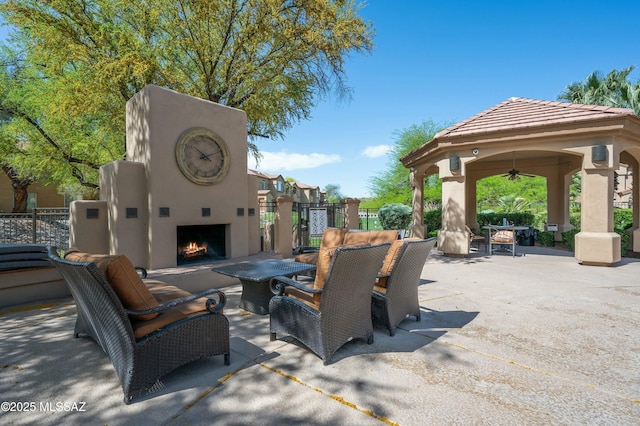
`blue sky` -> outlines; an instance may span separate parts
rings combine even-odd
[[[264,157],[258,170],[289,176],[310,185],[338,184],[344,195],[359,198],[369,195],[370,178],[386,169],[390,160],[384,148],[394,144],[399,131],[427,120],[438,122],[458,122],[513,96],[553,101],[568,84],[582,80],[593,71],[607,72],[640,64],[640,34],[636,24],[640,11],[640,1],[468,1],[370,0],[360,13],[375,26],[374,50],[368,56],[352,56],[346,67],[348,83],[354,92],[350,103],[328,98],[314,109],[310,120],[297,124],[281,140],[257,141]],[[636,69],[631,76],[635,82],[640,74]]]

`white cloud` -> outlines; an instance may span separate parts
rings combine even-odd
[[[258,166],[252,156],[249,157],[249,167],[271,172],[280,171],[285,171],[316,168],[328,164],[337,163],[342,161],[341,157],[336,154],[329,155],[316,153],[306,154],[282,152],[269,152],[261,151],[262,157]]]
[[[374,158],[385,156],[392,148],[392,146],[383,144],[383,145],[372,146],[366,147],[362,153],[365,157]]]

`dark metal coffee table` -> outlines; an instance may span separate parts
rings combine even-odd
[[[316,266],[310,264],[272,259],[239,263],[215,268],[211,269],[215,272],[240,279],[243,288],[240,303],[240,308],[250,312],[264,315],[269,313],[269,302],[273,294],[270,289],[269,283],[272,278],[278,276],[291,276],[304,273],[316,268]]]

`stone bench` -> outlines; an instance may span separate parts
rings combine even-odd
[[[58,272],[47,257],[47,245],[25,244],[0,244],[0,307],[30,303],[41,302],[45,300],[61,298],[70,296],[69,290]]]

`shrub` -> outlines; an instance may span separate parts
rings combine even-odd
[[[562,241],[569,250],[574,251],[575,251],[575,235],[580,232],[580,228],[573,228],[573,229],[566,231],[561,232],[562,237]]]
[[[427,229],[427,233],[428,232],[430,236],[432,232],[436,232],[442,228],[442,212],[441,208],[437,208],[429,211],[425,211],[423,215],[424,222],[423,222]]]
[[[480,227],[487,225],[502,225],[503,218],[506,218],[508,222],[518,226],[531,226],[534,222],[534,217],[533,213],[529,212],[506,213],[485,212],[477,214],[478,223]]]
[[[537,233],[538,237],[538,243],[543,246],[553,246],[554,244],[554,232],[548,231],[542,231]]]
[[[395,203],[387,204],[381,207],[378,212],[378,217],[383,229],[399,229],[397,230],[407,229],[411,221],[412,208],[403,204]]]

